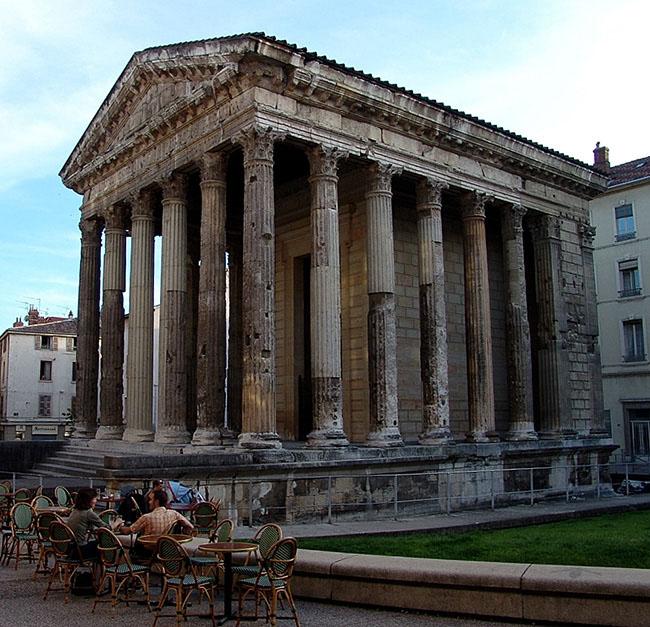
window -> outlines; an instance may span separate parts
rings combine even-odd
[[[38,417],[51,417],[51,395],[39,395],[39,404]]]
[[[626,204],[615,208],[616,232],[616,241],[619,241],[636,238],[636,233],[632,204]]]
[[[638,259],[632,259],[634,260],[621,261],[618,263],[619,273],[619,295],[621,298],[640,295],[641,294],[641,290]]]
[[[40,377],[39,377],[41,381],[51,381],[52,377],[52,361],[41,361],[40,364]]]
[[[72,382],[76,382],[77,380],[77,366],[76,362],[73,362],[72,365],[72,376],[71,380]]]
[[[645,357],[643,330],[642,319],[636,319],[623,322],[624,352],[624,362],[644,361]]]
[[[45,335],[40,337],[40,348],[43,350],[51,350],[52,348],[52,337],[50,336],[45,336]]]

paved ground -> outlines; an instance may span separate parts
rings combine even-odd
[[[52,592],[44,602],[42,596],[46,587],[46,579],[41,575],[37,581],[32,581],[33,566],[21,565],[17,571],[12,568],[0,567],[0,595],[2,599],[2,609],[0,615],[0,627],[81,627],[96,626],[143,627],[153,622],[153,614],[148,613],[144,605],[131,604],[127,607],[121,603],[114,612],[108,604],[99,605],[94,616],[90,613],[93,603],[92,599],[72,596],[68,605],[64,605],[62,592]],[[483,621],[416,613],[387,611],[312,602],[297,600],[299,617],[303,627],[465,627],[509,626],[517,627],[517,623],[500,623],[493,620]],[[187,624],[210,625],[209,620],[197,617],[189,620]],[[173,617],[158,622],[162,627],[175,623]],[[244,623],[248,625],[266,625],[264,621]],[[292,621],[281,621],[282,625],[293,625]],[[173,612],[173,608],[166,608],[166,612]],[[198,611],[196,606],[189,611]],[[203,609],[208,609],[204,602]]]

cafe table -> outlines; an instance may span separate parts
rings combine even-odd
[[[66,517],[70,512],[70,508],[61,506],[56,506],[52,506],[38,507],[35,510],[37,514],[46,513],[53,513],[59,515],[57,516]]]
[[[151,551],[154,551],[161,536],[150,534],[136,537],[135,541],[140,543],[145,548]],[[193,536],[184,534],[166,534],[166,537],[170,537],[182,544],[189,542],[193,539]]]
[[[221,625],[228,621],[238,618],[232,613],[232,590],[233,586],[232,567],[232,555],[235,553],[251,553],[257,550],[258,545],[254,543],[244,542],[217,542],[199,545],[198,549],[203,552],[223,555],[224,567],[224,615],[220,618],[219,623]]]

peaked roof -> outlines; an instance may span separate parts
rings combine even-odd
[[[78,318],[70,318],[61,321],[30,325],[19,327],[13,327],[6,330],[5,333],[12,333],[32,335],[77,335],[77,330]]]
[[[608,175],[608,188],[610,188],[627,183],[638,181],[650,178],[650,156],[636,159],[610,168]]]
[[[61,170],[60,175],[64,178],[69,168],[79,153],[87,137],[95,126],[101,123],[101,119],[115,95],[119,93],[130,75],[140,63],[147,63],[157,56],[167,60],[174,57],[176,52],[199,46],[201,55],[210,54],[210,47],[214,46],[214,53],[227,52],[227,50],[219,51],[217,44],[232,44],[239,52],[243,51],[242,44],[249,43],[251,52],[258,52],[260,44],[269,44],[277,48],[281,48],[293,56],[299,55],[304,63],[316,61],[344,73],[412,98],[435,108],[467,120],[513,139],[524,143],[544,152],[581,167],[599,173],[593,166],[477,117],[456,109],[430,98],[328,58],[317,53],[262,32],[251,32],[240,34],[178,43],[153,47],[134,53],[101,105]]]

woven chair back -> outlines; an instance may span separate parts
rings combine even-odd
[[[196,526],[202,528],[210,528],[216,526],[218,514],[218,509],[211,502],[200,502],[193,511],[193,516]]]
[[[77,546],[76,540],[72,531],[66,524],[59,520],[54,520],[50,526],[50,540],[53,549],[57,557],[65,557],[69,555],[70,547]],[[81,561],[80,555],[77,550],[80,561]]]
[[[42,508],[49,507],[54,505],[52,500],[49,497],[42,495],[34,497],[31,502],[32,507],[37,508]]]
[[[30,530],[34,522],[34,511],[28,503],[21,502],[14,505],[10,514],[12,526],[15,531],[20,532],[24,532]]]
[[[96,531],[96,536],[98,543],[98,548],[100,555],[100,559],[104,567],[115,566],[119,563],[124,552],[122,545],[120,541],[113,532],[106,528],[98,528]]]
[[[36,521],[36,531],[40,541],[49,541],[50,537],[50,527],[52,522],[61,520],[56,513],[50,512],[45,512],[38,515]]]
[[[289,580],[293,571],[297,550],[297,543],[295,538],[290,537],[281,539],[270,549],[264,562],[270,578],[274,580]]]
[[[283,535],[282,529],[276,523],[267,523],[259,529],[254,538],[258,542],[258,546],[260,557],[265,558],[268,554],[269,550],[280,540],[282,539]]]
[[[211,542],[232,542],[233,529],[234,525],[232,520],[228,519],[223,519],[218,525],[211,537]]]
[[[31,494],[28,488],[19,488],[15,493],[14,500],[16,503],[21,502],[29,502],[31,499]]]
[[[72,501],[71,496],[68,490],[63,486],[56,486],[54,492],[54,494],[58,505],[64,507],[69,507],[72,505]]]
[[[157,544],[156,558],[161,564],[164,574],[169,577],[182,577],[191,569],[188,555],[181,545],[177,541],[170,537],[166,536],[161,536]]]

